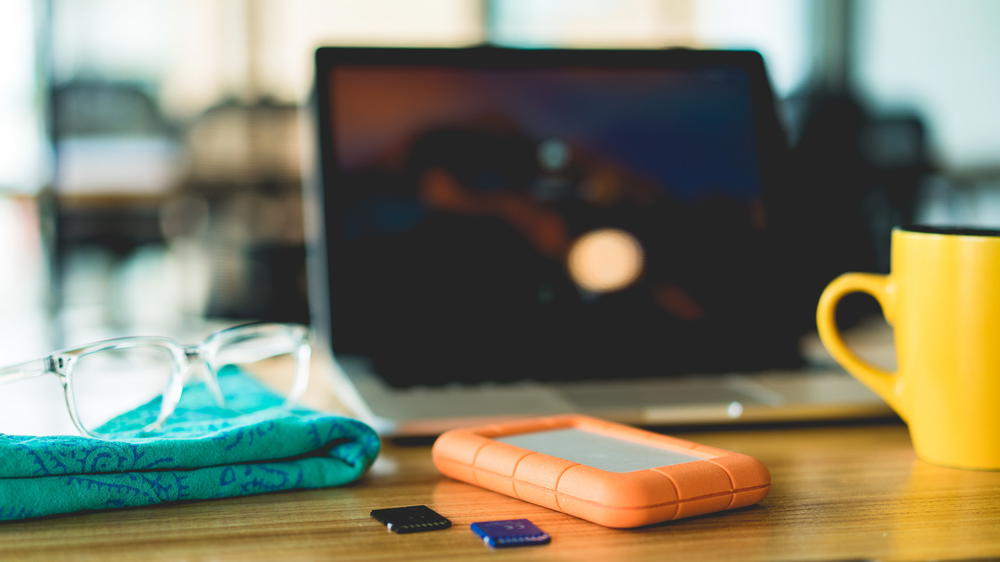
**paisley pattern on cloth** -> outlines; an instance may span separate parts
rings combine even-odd
[[[187,387],[175,412],[155,434],[136,431],[155,419],[160,407],[158,398],[109,422],[101,431],[114,430],[115,439],[107,440],[73,436],[37,437],[0,434],[0,520],[14,520],[81,511],[131,507],[178,501],[223,498],[286,490],[339,486],[359,479],[372,464],[380,449],[380,442],[372,428],[357,420],[305,410],[290,410],[282,406],[283,399],[232,366],[218,373],[226,407],[218,407],[203,384]]]

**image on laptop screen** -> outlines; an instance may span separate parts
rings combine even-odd
[[[336,172],[327,188],[330,255],[331,327],[335,353],[365,357],[380,376],[397,386],[454,382],[581,379],[757,370],[797,364],[797,340],[778,328],[784,309],[775,253],[770,245],[749,79],[741,68],[684,69],[574,66],[526,68],[372,64],[335,65],[326,78],[333,154]]]

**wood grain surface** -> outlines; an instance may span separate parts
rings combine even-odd
[[[961,471],[928,465],[914,458],[904,425],[874,425],[679,433],[685,438],[757,456],[772,470],[773,492],[758,506],[633,530],[612,530],[439,476],[431,464],[429,447],[388,445],[366,479],[349,487],[66,516],[0,525],[0,558],[15,560],[105,560],[121,558],[148,560],[457,560],[480,558],[550,560],[723,560],[958,559],[1000,557],[1000,472]],[[550,545],[490,551],[467,527],[473,521],[528,517],[554,537]],[[451,529],[399,536],[368,517],[370,509],[426,503],[453,521]]]

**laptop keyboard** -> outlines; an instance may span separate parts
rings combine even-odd
[[[597,383],[576,383],[553,385],[558,392],[569,401],[583,408],[629,408],[659,406],[667,406],[673,404],[715,404],[732,402],[751,403],[771,403],[776,399],[765,395],[758,389],[743,389],[738,384],[720,381],[713,384],[695,383],[687,384],[676,381],[633,381],[631,382]]]

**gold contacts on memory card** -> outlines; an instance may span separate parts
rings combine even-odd
[[[443,529],[451,527],[451,521],[424,505],[371,510],[371,517],[386,525],[389,530],[398,533],[412,533]]]

